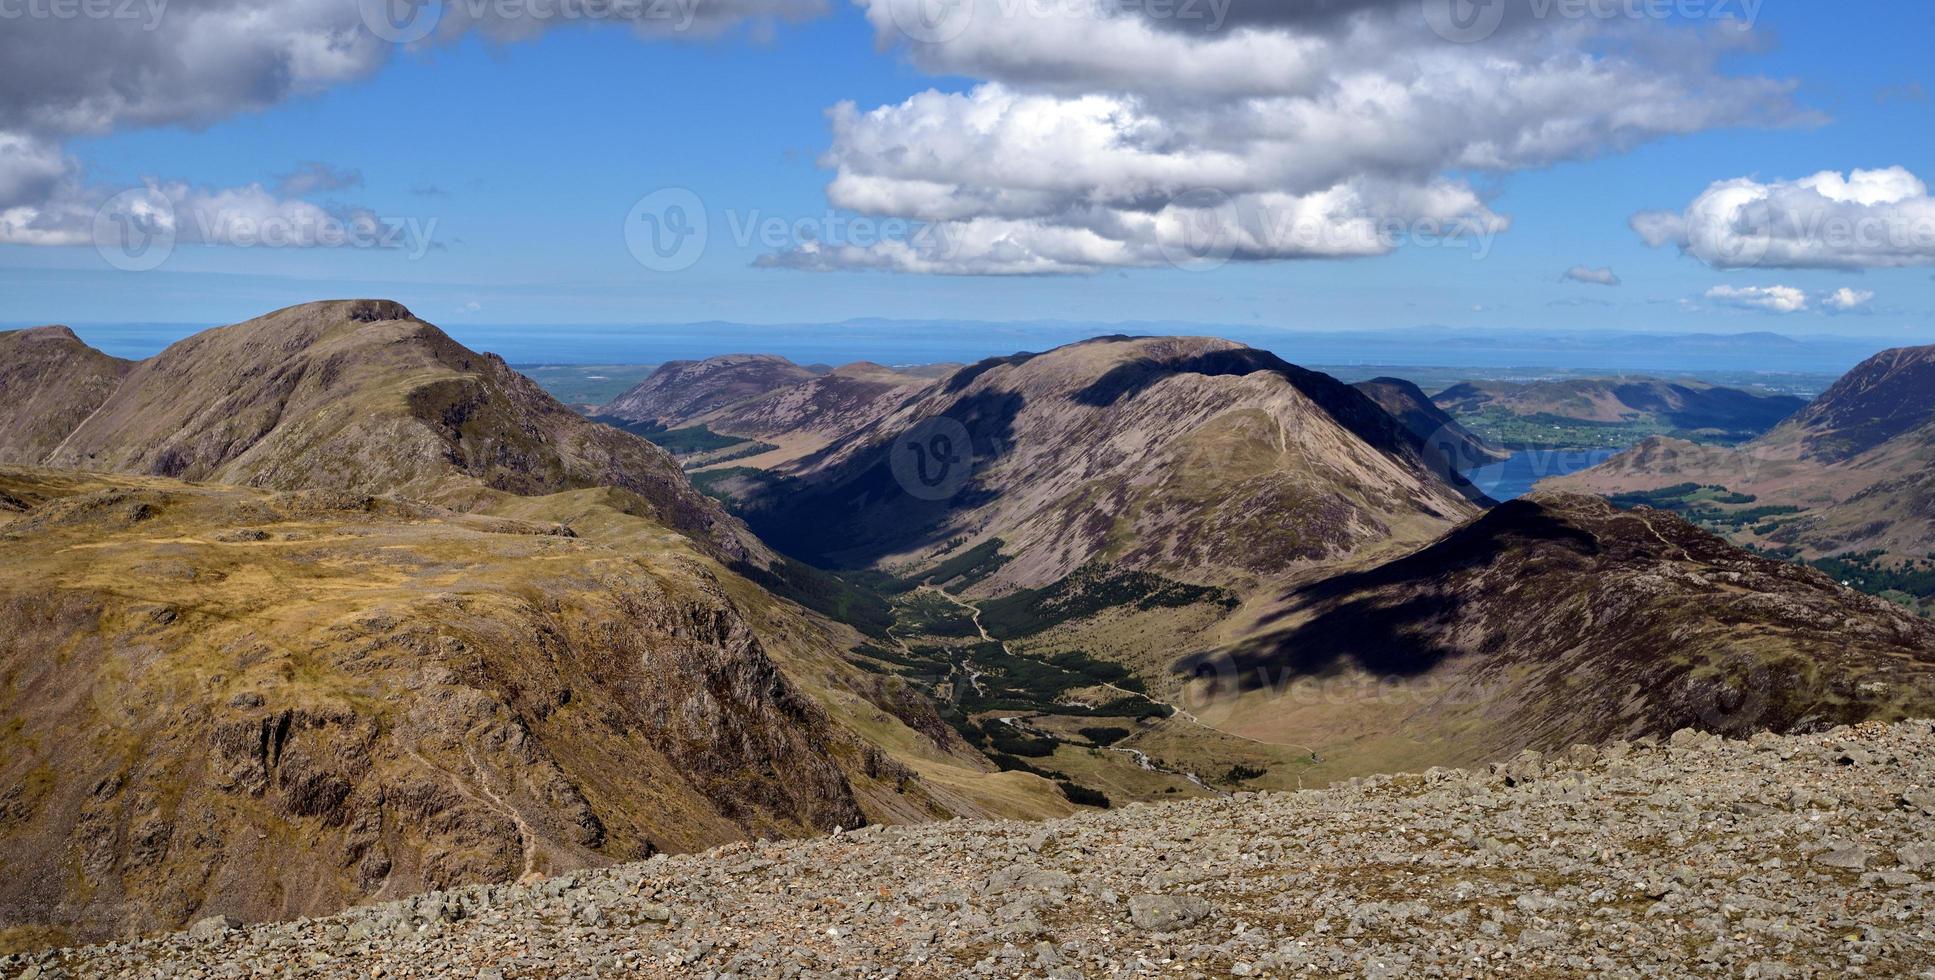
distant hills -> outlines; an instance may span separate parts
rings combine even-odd
[[[937,318],[871,319],[824,323],[749,324],[722,322],[676,324],[542,325],[459,325],[448,328],[466,346],[495,351],[517,364],[660,364],[677,360],[701,360],[738,350],[781,355],[799,364],[840,364],[868,358],[892,365],[975,361],[993,354],[1045,350],[1099,336],[1218,336],[1277,352],[1291,362],[1307,365],[1461,366],[1469,368],[1534,368],[1664,374],[1715,371],[1839,373],[1890,343],[1884,340],[1827,336],[1791,337],[1774,333],[1690,334],[1547,330],[1493,330],[1429,325],[1391,330],[1327,330],[1200,322],[1158,321],[1110,323],[1069,320],[964,321]],[[83,324],[79,332],[101,350],[123,357],[146,357],[201,326],[150,324]]]
[[[1576,378],[1533,382],[1474,381],[1457,384],[1433,396],[1433,404],[1497,441],[1519,446],[1548,445],[1575,447],[1628,444],[1644,436],[1665,433],[1708,442],[1738,443],[1764,433],[1807,405],[1803,399],[1788,395],[1753,392],[1695,381],[1669,381],[1647,378]]]
[[[1597,467],[1553,484],[1695,511],[1739,542],[1782,554],[1813,559],[1845,559],[1847,579],[1924,600],[1935,590],[1924,585],[1897,589],[1935,569],[1935,430],[1935,347],[1888,350],[1863,363],[1810,405],[1767,434],[1733,450],[1665,438],[1649,440]],[[1688,488],[1710,488],[1714,491],[1696,494]]]

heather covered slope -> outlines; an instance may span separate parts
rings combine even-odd
[[[1740,736],[1757,730],[1812,731],[1842,723],[1935,714],[1935,624],[1802,567],[1749,554],[1665,511],[1623,511],[1587,495],[1539,495],[1500,506],[1412,556],[1300,588],[1289,595],[1271,627],[1241,644],[1177,664],[1199,716],[1223,729],[1258,739],[1307,743],[1342,772],[1416,764],[1467,764],[1516,752],[1696,727]],[[1340,696],[1305,700],[1314,686]]]
[[[324,491],[285,492],[35,470],[0,472],[0,606],[10,627],[0,639],[0,856],[0,942],[116,936],[179,925],[216,910],[258,919],[330,912],[346,905],[476,882],[499,882],[747,838],[819,833],[866,822],[1069,812],[1053,784],[1022,774],[1002,775],[940,728],[924,698],[844,665],[836,652],[859,638],[775,600],[724,571],[688,540],[581,493],[515,500],[522,517],[464,514],[393,498]]]
[[[637,512],[708,543],[726,556],[766,561],[759,542],[687,483],[675,462],[647,441],[580,418],[495,356],[470,351],[391,301],[357,300],[310,303],[195,335],[134,366],[108,396],[41,458],[20,460],[57,468],[99,470],[282,489],[329,489],[435,499],[460,504],[499,493],[530,495],[601,486],[631,493]],[[52,377],[39,382],[40,417],[49,426],[81,413]]]
[[[1416,437],[1356,389],[1239,344],[1203,338],[1103,338],[1039,354],[993,359],[961,370],[827,449],[782,468],[766,494],[746,499],[748,519],[778,548],[838,566],[883,568],[916,578],[980,548],[986,555],[985,591],[1047,585],[1095,562],[1205,583],[1250,581],[1398,542],[1422,542],[1474,512],[1473,496],[1431,469]],[[895,456],[905,437],[940,423],[962,466],[952,493],[910,492]]]
[[[106,401],[134,364],[87,347],[65,326],[48,326],[0,333],[0,463],[35,463],[45,458]]]

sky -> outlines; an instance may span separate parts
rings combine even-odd
[[[0,0],[0,323],[228,323],[309,299],[381,295],[440,325],[808,323],[867,317],[949,321],[1177,321],[1297,329],[1399,329],[1430,325],[1508,330],[1763,332],[1935,342],[1935,71],[1924,54],[1935,6],[1877,0],[725,0],[621,0],[590,18],[569,0],[367,0]]]

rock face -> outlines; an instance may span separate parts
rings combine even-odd
[[[1676,382],[1639,378],[1631,379],[1573,379],[1522,383],[1495,381],[1461,383],[1439,393],[1433,400],[1438,407],[1460,416],[1492,410],[1523,416],[1549,415],[1572,420],[1609,423],[1647,421],[1685,431],[1708,431],[1738,440],[1763,434],[1806,406],[1803,400],[1789,395],[1769,395],[1697,382]]]
[[[839,726],[780,672],[722,581],[692,551],[611,549],[556,524],[489,518],[354,493],[280,493],[149,480],[83,480],[37,472],[0,476],[5,498],[27,508],[0,527],[0,718],[0,924],[45,927],[80,939],[171,927],[216,913],[269,919],[466,883],[504,881],[747,837],[814,833],[868,822],[856,786],[938,813],[910,772]]]
[[[39,463],[107,400],[134,364],[89,348],[65,326],[50,326],[0,333],[0,463]]]
[[[1935,714],[1935,625],[1888,602],[1852,592],[1812,569],[1750,555],[1666,512],[1618,510],[1597,497],[1537,495],[1498,507],[1426,549],[1367,571],[1339,576],[1294,592],[1277,628],[1224,651],[1186,659],[1177,668],[1211,689],[1204,697],[1268,697],[1301,679],[1353,672],[1389,680],[1405,710],[1386,713],[1386,734],[1436,744],[1449,758],[1492,759],[1526,747],[1544,750],[1579,742],[1668,733],[1684,726],[1739,736],[1760,730],[1809,731],[1864,720]]]
[[[1935,552],[1935,413],[1935,346],[1885,351],[1856,368],[1805,409],[1765,435],[1732,451],[1669,439],[1649,440],[1593,469],[1548,482],[1549,488],[1600,493],[1648,492],[1689,482],[1717,486],[1755,497],[1754,506],[1798,510],[1765,522],[1746,522],[1731,534],[1737,542],[1821,557],[1875,551],[1897,559],[1921,560]]]
[[[606,975],[1032,976],[1062,978],[1150,973],[1219,976],[1464,976],[1478,971],[1541,976],[1918,976],[1935,967],[1925,816],[1901,799],[1935,784],[1935,734],[1927,721],[1731,743],[1698,733],[1520,757],[1507,767],[1378,777],[1326,790],[1136,807],[1045,824],[998,823],[883,829],[795,843],[747,844],[522,885],[463,888],[326,919],[39,954],[15,962],[77,978],[178,974],[239,962],[321,979],[408,975],[430,962],[451,976]]]
[[[1461,473],[1476,467],[1509,459],[1510,452],[1488,442],[1467,430],[1412,382],[1396,378],[1379,378],[1354,385],[1420,439],[1428,459],[1443,473]]]
[[[101,470],[281,489],[328,489],[463,502],[481,493],[538,494],[605,486],[634,495],[634,509],[733,558],[764,558],[764,548],[712,502],[693,490],[671,458],[643,439],[587,422],[492,355],[473,353],[393,301],[355,300],[306,304],[193,336],[126,370],[110,395],[98,399],[99,382],[69,396],[64,374],[0,378],[0,394],[50,432],[75,421],[43,454],[12,453],[11,460],[67,469]],[[90,363],[94,377],[124,367],[68,350],[63,363]]]
[[[989,592],[1054,583],[1093,561],[1211,584],[1272,575],[1398,541],[1422,542],[1475,512],[1476,492],[1453,485],[1426,463],[1420,440],[1355,388],[1239,344],[1204,338],[1103,338],[1039,354],[983,361],[925,389],[827,449],[781,468],[769,493],[746,501],[748,519],[776,547],[835,566],[874,566],[917,575],[978,546],[997,547],[1002,562],[981,587]],[[933,492],[909,486],[905,454],[940,448],[959,475]],[[947,440],[909,449],[928,435]]]

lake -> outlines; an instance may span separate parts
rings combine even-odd
[[[1488,495],[1501,502],[1519,498],[1531,492],[1535,484],[1544,479],[1571,474],[1604,462],[1621,451],[1608,448],[1591,449],[1542,449],[1517,452],[1505,461],[1469,471],[1465,475],[1471,482]]]

